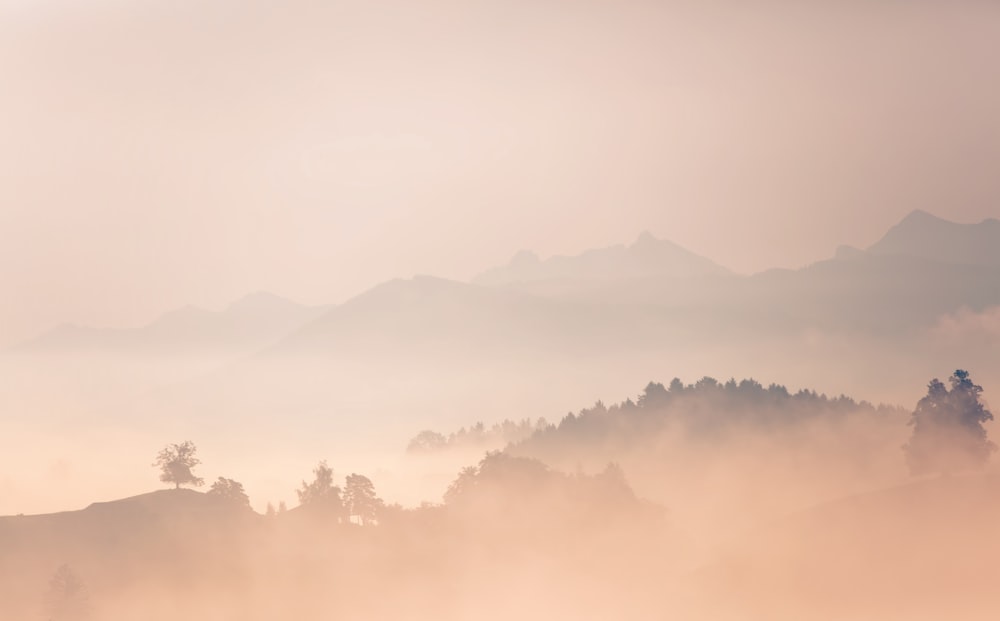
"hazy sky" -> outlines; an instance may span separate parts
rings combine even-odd
[[[867,246],[914,207],[966,222],[1000,214],[1000,2],[947,1],[711,2],[389,0],[337,1],[0,0],[0,343],[10,343],[63,321],[112,326],[140,325],[164,310],[189,302],[215,308],[251,290],[264,289],[311,303],[339,301],[385,278],[423,273],[463,279],[528,247],[546,256],[631,240],[645,228],[744,273],[774,266],[797,266],[831,255],[840,242]]]

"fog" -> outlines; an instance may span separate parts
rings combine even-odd
[[[504,449],[486,452],[458,444],[410,454],[394,464],[415,474],[452,470],[427,503],[404,509],[377,482],[368,495],[352,481],[351,469],[335,467],[326,479],[314,462],[283,484],[300,492],[284,506],[253,512],[241,486],[210,490],[164,489],[54,515],[0,517],[0,591],[5,618],[165,619],[169,617],[262,619],[335,615],[363,618],[458,619],[646,618],[767,619],[875,619],[902,613],[913,619],[933,619],[957,610],[964,619],[987,619],[998,602],[993,591],[974,578],[993,564],[997,550],[989,533],[999,513],[996,471],[911,477],[901,447],[916,438],[909,408],[879,406],[745,381],[720,383],[705,378],[695,383],[650,384],[633,400],[609,407],[601,403],[552,423],[541,423]],[[222,469],[205,444],[197,448],[205,463],[163,471],[180,484]],[[255,461],[277,472],[284,465],[265,452]],[[147,470],[155,451],[135,467]],[[952,394],[957,400],[961,384],[954,380]]]
[[[435,619],[551,618],[876,619],[903,609],[909,619],[938,618],[948,610],[984,620],[997,602],[990,589],[962,577],[990,567],[995,553],[988,530],[998,511],[989,398],[998,374],[995,334],[998,220],[962,224],[914,211],[866,249],[847,249],[805,268],[739,276],[656,236],[552,259],[516,258],[470,283],[427,276],[386,281],[343,303],[308,307],[264,292],[248,295],[214,310],[184,306],[131,329],[62,325],[4,351],[0,434],[9,441],[0,461],[0,613],[14,619],[259,618],[298,616]],[[198,458],[175,456],[191,439]]]
[[[0,617],[1,621],[376,619],[797,621],[995,619],[1000,598],[988,577],[1000,552],[1000,478],[993,413],[1000,384],[1000,116],[1000,11],[996,2],[621,1],[231,2],[0,0]]]

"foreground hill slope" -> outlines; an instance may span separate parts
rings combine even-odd
[[[4,549],[0,571],[0,619],[44,618],[41,600],[53,573],[72,571],[88,587],[95,617],[108,621],[227,618],[266,621],[282,618],[408,619],[435,621],[472,619],[549,618],[556,610],[575,619],[602,620],[631,603],[622,602],[636,575],[654,575],[635,566],[662,543],[662,511],[638,499],[614,468],[594,477],[553,472],[542,463],[495,454],[462,471],[443,504],[409,510],[393,507],[379,509],[377,525],[348,520],[331,496],[320,496],[295,509],[267,517],[190,490],[171,490],[89,507],[83,511],[0,519],[1,543],[18,542]],[[82,619],[83,602],[77,598],[72,616],[54,615],[58,618]],[[653,559],[662,568],[669,557],[654,550]]]
[[[697,573],[690,581],[702,599],[698,604],[714,610],[713,618],[772,619],[907,619],[917,621],[951,618],[974,620],[995,618],[1000,596],[990,578],[1000,557],[1000,540],[994,532],[1000,520],[1000,475],[931,478],[903,486],[841,499],[793,515],[753,532],[733,543],[722,559]],[[717,596],[725,592],[725,605]]]
[[[54,569],[65,563],[86,580],[96,607],[108,619],[227,618],[320,618],[336,612],[359,618],[461,619],[550,618],[607,619],[619,614],[631,619],[685,618],[700,621],[781,621],[993,619],[1000,599],[991,579],[1000,548],[994,529],[1000,518],[1000,477],[992,475],[932,479],[826,502],[737,535],[712,560],[690,573],[674,566],[679,544],[666,534],[670,526],[628,491],[614,466],[591,478],[551,473],[541,464],[496,455],[463,472],[450,493],[458,496],[444,506],[387,514],[383,524],[371,527],[335,523],[322,516],[290,512],[286,518],[265,518],[191,491],[163,491],[59,514],[0,518],[0,610],[11,619],[38,618],[37,604]]]
[[[57,568],[66,565],[81,575],[97,577],[88,585],[98,593],[110,585],[129,582],[141,589],[156,589],[182,581],[195,558],[199,560],[199,575],[206,576],[224,572],[233,559],[227,551],[242,547],[259,527],[262,518],[250,510],[195,490],[163,490],[115,501],[95,503],[82,510],[40,515],[0,517],[0,602],[22,602],[24,615],[42,600],[48,582]]]

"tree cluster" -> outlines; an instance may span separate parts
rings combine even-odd
[[[355,473],[346,476],[343,488],[335,483],[333,470],[324,460],[313,469],[313,481],[303,481],[297,492],[300,505],[305,512],[329,518],[338,522],[356,522],[363,525],[376,523],[380,514],[385,508],[385,504],[377,495],[372,481],[366,476]],[[197,449],[193,442],[187,441],[177,444],[170,444],[160,452],[154,465],[161,470],[160,481],[173,484],[177,490],[183,485],[199,486],[204,484],[204,480],[194,474],[193,469],[202,462],[196,457]],[[241,482],[221,476],[211,486],[207,495],[239,507],[249,508],[251,502]],[[268,515],[286,511],[283,501],[278,512],[268,503]]]
[[[303,481],[297,493],[301,507],[309,513],[322,516],[338,522],[349,522],[356,519],[359,524],[366,525],[376,522],[384,504],[376,495],[373,483],[368,477],[355,473],[346,476],[343,489],[334,483],[334,473],[325,460],[321,461],[313,471],[314,475],[313,481],[309,482]]]
[[[468,428],[464,427],[447,435],[430,430],[421,431],[408,443],[407,452],[415,454],[427,454],[455,448],[499,448],[510,443],[518,442],[527,438],[537,431],[545,428],[549,425],[543,417],[534,422],[527,418],[518,421],[506,419],[487,428],[481,421]]]
[[[664,516],[661,509],[638,498],[628,483],[622,470],[617,464],[611,463],[602,471],[592,475],[581,473],[568,474],[552,469],[537,459],[513,456],[500,450],[487,453],[477,465],[464,468],[448,488],[444,496],[446,508],[461,518],[466,527],[481,529],[502,528],[522,528],[540,533],[550,532],[547,528],[595,528],[617,520],[637,522],[647,520],[659,521]]]
[[[929,383],[927,395],[919,401],[910,422],[914,429],[911,439],[904,447],[907,462],[912,473],[917,475],[935,472],[946,474],[982,468],[997,447],[987,437],[987,431],[982,424],[993,420],[993,415],[981,401],[982,386],[974,384],[966,370],[956,370],[949,379],[950,388],[936,378]]]
[[[789,391],[784,385],[772,384],[766,387],[752,379],[720,381],[710,377],[705,377],[692,385],[675,378],[668,386],[651,381],[635,401],[631,399],[609,406],[600,401],[576,414],[570,412],[557,424],[538,429],[529,437],[512,445],[509,449],[516,454],[536,455],[579,454],[595,447],[616,447],[620,450],[653,442],[667,428],[683,430],[691,440],[715,440],[736,430],[774,431],[791,429],[802,423],[818,420],[834,422],[857,415],[883,418],[904,415],[898,408],[855,400],[843,395],[832,397],[809,390]]]

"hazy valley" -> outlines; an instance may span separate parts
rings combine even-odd
[[[0,621],[255,621],[339,619],[373,621],[995,621],[1000,601],[992,576],[1000,550],[1000,463],[995,415],[1000,379],[1000,3],[977,0],[837,2],[475,0],[471,1],[0,0]]]

